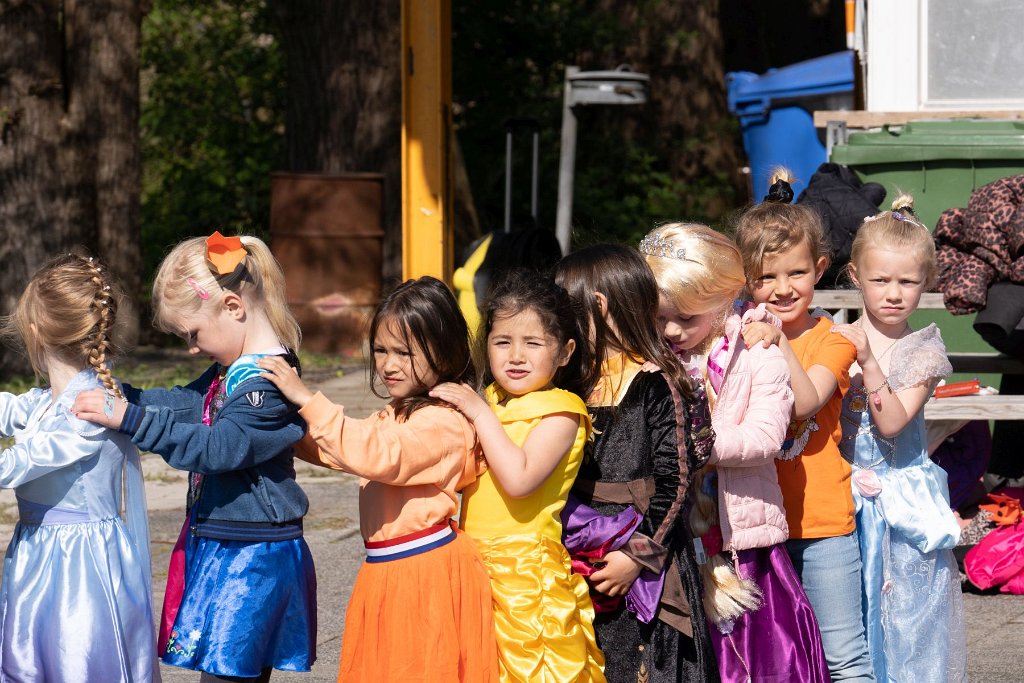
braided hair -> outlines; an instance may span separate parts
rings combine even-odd
[[[110,360],[118,351],[115,334],[118,307],[125,295],[110,277],[107,270],[96,258],[70,253],[52,259],[35,274],[18,300],[14,313],[3,321],[3,335],[8,338],[20,339],[24,344],[30,362],[36,374],[45,375],[46,357],[54,357],[73,364],[87,365],[94,369],[106,389],[116,397],[124,398],[119,386],[111,374]]]

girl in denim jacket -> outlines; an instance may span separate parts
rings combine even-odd
[[[284,301],[284,276],[265,243],[254,237],[223,238],[217,231],[210,238],[194,238],[177,245],[161,264],[153,288],[156,326],[184,337],[191,353],[208,355],[215,363],[192,384],[167,390],[123,389],[128,402],[112,401],[101,389],[80,394],[73,408],[80,417],[127,432],[140,449],[160,454],[173,468],[189,471],[188,517],[171,558],[158,652],[165,663],[203,672],[200,681],[233,680],[269,680],[271,670],[309,671],[315,658],[316,584],[312,558],[301,532],[309,501],[295,479],[293,444],[303,436],[303,424],[295,409],[268,379],[261,378],[258,358],[284,355],[294,366],[300,332]]]
[[[722,681],[774,680],[829,681],[817,621],[784,546],[789,533],[774,461],[784,440],[794,400],[786,363],[778,347],[746,346],[740,333],[744,322],[759,321],[780,324],[762,305],[754,309],[735,301],[745,284],[742,256],[732,240],[700,224],[672,223],[655,229],[640,243],[640,250],[655,275],[659,289],[659,321],[663,336],[686,367],[695,386],[703,388],[710,402],[716,438],[709,462],[695,477],[690,525],[703,551],[704,602]]]

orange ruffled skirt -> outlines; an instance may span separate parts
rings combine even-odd
[[[499,679],[490,586],[486,570],[473,542],[459,529],[454,541],[425,553],[389,562],[364,563],[357,576],[346,614],[338,679],[340,683],[399,681],[406,683],[496,683]]]
[[[593,623],[594,611],[585,580],[571,571],[570,557],[561,542],[531,536],[505,536],[485,539],[474,538],[490,574],[502,683],[520,682],[537,683],[604,683],[604,657],[597,645]]]

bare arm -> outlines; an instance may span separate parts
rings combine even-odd
[[[888,385],[888,379],[874,356],[864,330],[856,325],[837,325],[832,329],[852,342],[857,349],[857,362],[861,369],[864,390],[871,392],[868,398],[868,406],[871,412],[873,423],[883,437],[890,438],[900,433],[913,419],[926,403],[937,383],[936,379],[895,392]]]
[[[463,413],[474,425],[490,470],[506,493],[515,498],[525,497],[535,491],[550,475],[575,442],[579,426],[579,416],[571,413],[555,413],[545,416],[531,432],[521,447],[515,444],[508,436],[497,417],[483,398],[466,384],[444,383],[433,388],[430,394],[451,404]]]

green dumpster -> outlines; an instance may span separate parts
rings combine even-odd
[[[863,181],[880,183],[888,190],[882,208],[886,210],[901,190],[914,195],[916,210],[923,223],[933,230],[939,215],[948,208],[966,206],[973,190],[999,178],[1024,173],[1024,122],[970,119],[917,121],[898,126],[884,126],[881,131],[852,133],[846,144],[833,146],[830,161],[851,167]],[[942,311],[921,311],[913,316],[910,323],[916,328],[935,321],[941,329],[948,351],[993,351],[972,329],[974,315],[952,316]],[[981,376],[982,382],[998,384],[998,376]],[[952,379],[967,379],[962,374]]]
[[[887,208],[900,190],[913,194],[918,215],[927,226],[933,227],[940,214],[948,208],[966,205],[971,193],[977,188],[1002,177],[1024,173],[1024,122],[962,119],[911,122],[901,126],[884,126],[881,131],[852,133],[846,144],[833,146],[830,161],[854,168],[861,180],[881,183],[889,191],[883,208]]]

